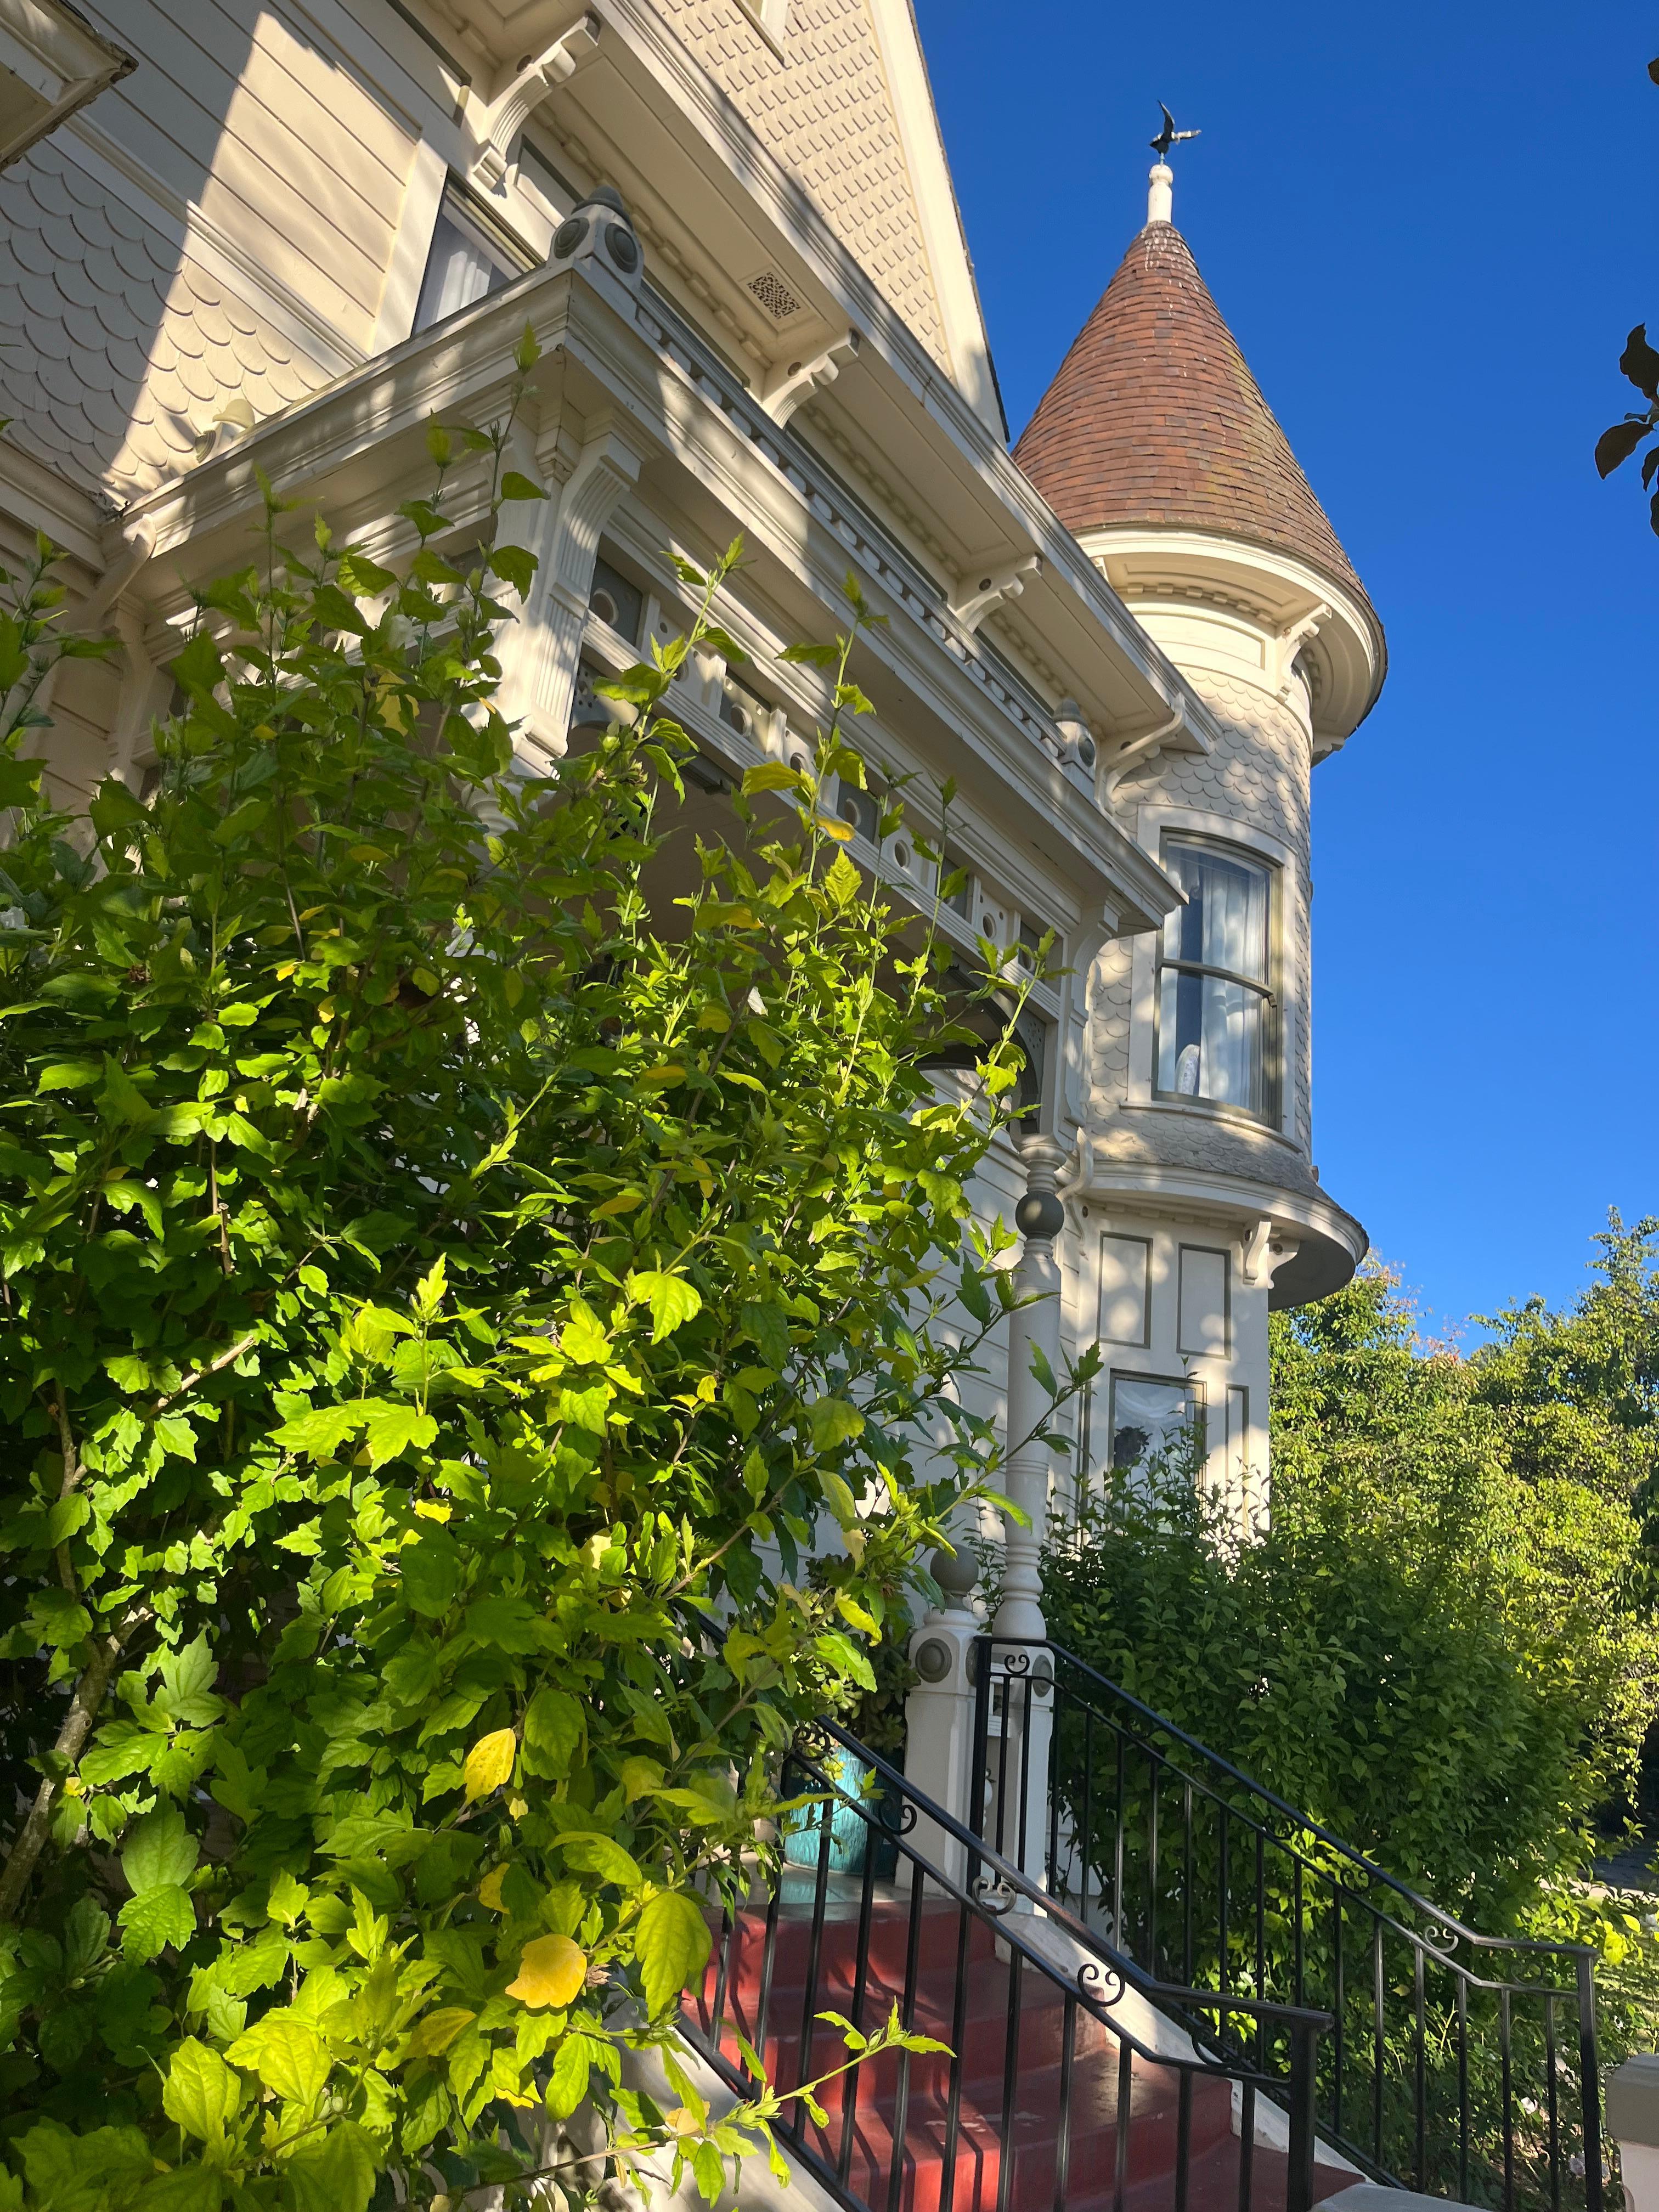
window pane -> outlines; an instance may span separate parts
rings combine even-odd
[[[1166,969],[1162,975],[1160,996],[1158,1090],[1168,1093],[1235,1105],[1258,1115],[1265,1110],[1264,1053],[1265,997],[1251,988],[1218,977]]]
[[[1170,872],[1187,895],[1188,904],[1166,919],[1164,935],[1165,957],[1223,968],[1265,983],[1267,980],[1267,878],[1265,871],[1194,848],[1175,846],[1165,855]]]
[[[589,608],[630,642],[637,644],[643,607],[643,593],[602,557],[596,560]]]
[[[438,218],[415,320],[415,330],[424,330],[504,286],[516,272],[478,236],[457,219],[450,204],[447,202]]]
[[[1191,1386],[1118,1374],[1113,1377],[1110,1465],[1114,1470],[1133,1470],[1161,1458],[1172,1464],[1179,1461],[1199,1427],[1200,1408],[1196,1393]]]

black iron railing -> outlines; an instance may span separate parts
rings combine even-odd
[[[1321,2136],[1378,2180],[1517,2212],[1602,2212],[1603,2179],[1592,1952],[1584,1946],[1486,1936],[1463,1925],[1079,1659],[1053,1644],[985,1637],[977,1643],[974,1827],[1150,1977],[1320,2009],[1333,2018],[1319,2060],[1317,2124]],[[1222,2039],[1195,2021],[1200,2044],[1267,2064],[1259,2027],[1240,2045],[1237,2015],[1221,2014]]]
[[[795,1864],[759,1855],[732,1872],[705,1983],[682,2015],[685,2034],[738,2094],[752,2094],[764,2075],[786,2101],[777,2132],[793,2154],[854,2212],[1301,2212],[1346,2178],[1316,2164],[1315,2103],[1323,2014],[1237,1994],[1162,1985],[1059,1903],[1034,1880],[837,1728],[830,1726],[793,1753],[789,1789],[817,1796],[785,1844]],[[903,2027],[946,2045],[941,2053],[884,2052],[820,2092],[819,2112],[791,2094],[844,2057],[832,2012],[869,2036],[896,2007]],[[1184,2022],[1206,2021],[1212,2050],[1200,2049]]]

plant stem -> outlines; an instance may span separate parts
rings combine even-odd
[[[54,1747],[57,1757],[72,1763],[78,1756],[100,1708],[116,1663],[135,1631],[150,1617],[148,1607],[131,1607],[119,1625],[100,1640],[92,1660],[81,1676]],[[50,1774],[43,1781],[0,1875],[0,1926],[10,1924],[46,1838],[60,1784]]]

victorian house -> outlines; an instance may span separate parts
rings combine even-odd
[[[64,664],[44,739],[51,779],[71,797],[113,772],[142,793],[174,688],[169,669],[208,580],[246,561],[259,475],[393,567],[414,550],[399,505],[429,481],[424,428],[502,413],[527,322],[540,343],[514,461],[552,495],[534,510],[538,568],[503,648],[503,696],[528,763],[545,763],[605,714],[594,684],[684,629],[677,556],[707,567],[740,531],[750,553],[716,611],[749,656],[738,666],[705,653],[677,689],[698,749],[687,806],[717,828],[732,785],[749,766],[795,760],[826,707],[824,679],[778,657],[834,630],[849,568],[876,612],[853,670],[875,708],[859,742],[880,767],[910,779],[909,823],[881,836],[881,817],[862,790],[832,802],[853,832],[848,850],[894,897],[931,911],[939,887],[921,842],[944,842],[954,881],[938,926],[1033,973],[1034,947],[1054,939],[1023,1026],[1034,1115],[1019,1146],[1001,1145],[979,1195],[1019,1224],[1027,1285],[1052,1292],[1017,1328],[985,1383],[990,1408],[1023,1434],[1031,1340],[1054,1353],[1098,1343],[1102,1366],[1073,1410],[1074,1474],[1027,1455],[1011,1472],[1031,1527],[1010,1533],[1002,1606],[989,1626],[959,1573],[916,1635],[908,1773],[886,1778],[902,1805],[860,1871],[834,1863],[829,1823],[793,1892],[727,1918],[716,1973],[687,2015],[713,2094],[736,2094],[739,2027],[778,2081],[805,2064],[818,2008],[899,2005],[956,2054],[857,2076],[821,2124],[797,2106],[779,2123],[794,2176],[787,2191],[851,2212],[1280,2205],[1304,2211],[1363,2174],[1468,2195],[1471,2132],[1495,2142],[1469,2083],[1425,2055],[1425,2018],[1470,2020],[1501,1989],[1503,2141],[1558,2205],[1570,2160],[1585,2212],[1599,2211],[1594,2039],[1579,1990],[1579,2078],[1568,2094],[1571,1999],[1550,1997],[1547,2092],[1529,2045],[1511,2046],[1531,1993],[1332,1838],[1310,1844],[1285,1808],[1045,1640],[1035,1559],[1049,1505],[1069,1485],[1196,1438],[1205,1480],[1237,1504],[1242,1526],[1267,1502],[1267,1315],[1337,1288],[1365,1250],[1364,1231],[1319,1180],[1311,1119],[1310,783],[1315,766],[1352,734],[1377,698],[1386,656],[1372,605],[1173,223],[1169,167],[1152,168],[1146,220],[1012,449],[909,0],[0,0],[0,559],[9,568],[42,531],[66,551],[70,621],[120,650]],[[463,538],[483,520],[488,488],[459,472],[453,506]],[[1293,1971],[1275,1983],[1265,1931],[1294,1925]],[[1069,1746],[1071,1783],[1048,1789],[1050,1741]]]

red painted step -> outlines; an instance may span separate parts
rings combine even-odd
[[[961,2051],[953,2159],[949,2160],[953,2060],[945,2055],[883,2056],[818,2092],[828,2124],[816,2124],[798,2103],[785,2118],[872,2212],[1113,2212],[1118,2184],[1121,2050],[1111,2033],[1080,2005],[1074,2019],[1069,2099],[1063,2099],[1066,1992],[1029,1963],[1018,1970],[1018,2036],[1011,2090],[1006,2073],[1016,1974],[988,1926],[942,1898],[924,1903],[913,1921],[908,1902],[889,1891],[873,1899],[860,1994],[860,1884],[835,1878],[813,1960],[811,1877],[786,1876],[761,2039],[767,1917],[763,1906],[737,1916],[722,1978],[719,1939],[702,1989],[687,2008],[703,2042],[719,2045],[730,2062],[742,2063],[732,2028],[760,2049],[770,2080],[782,2093],[841,2063],[846,2053],[837,2032],[812,2015],[835,2010],[870,2034],[884,2023],[915,1973],[914,2027]],[[1176,2212],[1180,2070],[1132,2055],[1122,2178],[1123,2212]],[[1241,2162],[1229,2081],[1197,2075],[1191,2081],[1187,2200],[1189,2212],[1240,2212]],[[1284,2212],[1285,2157],[1258,2145],[1251,2159],[1249,2212]],[[1325,2197],[1352,2182],[1352,2173],[1316,2166],[1315,2195]],[[903,2087],[902,2153],[895,2176],[893,2149]],[[1061,2194],[1062,2109],[1070,2114]]]

